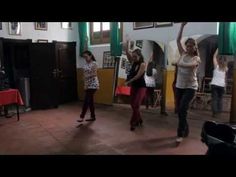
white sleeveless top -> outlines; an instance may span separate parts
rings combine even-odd
[[[188,88],[196,90],[198,89],[197,72],[197,67],[193,68],[188,67],[184,67],[178,66],[177,78],[176,85],[177,88],[186,89]],[[197,56],[192,57],[188,55],[184,54],[181,57],[179,62],[183,64],[190,64],[196,61],[200,63],[200,58]]]
[[[147,87],[154,87],[155,89],[156,85],[157,71],[154,67],[152,70],[153,75],[151,76],[147,76],[146,71],[145,73],[145,77],[144,75],[145,82]]]
[[[213,72],[213,76],[212,80],[210,84],[213,85],[219,86],[221,87],[225,87],[225,83],[226,83],[225,79],[226,75],[226,71],[224,71],[220,70],[218,64],[217,66],[214,70]]]

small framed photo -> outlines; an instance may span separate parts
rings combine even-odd
[[[0,30],[2,30],[2,22],[0,22]]]
[[[61,24],[63,29],[72,29],[72,22],[62,22]]]
[[[155,27],[166,27],[173,26],[173,22],[155,22]]]
[[[140,48],[141,50],[143,45],[143,40],[137,40],[136,42],[136,46]]]
[[[21,35],[21,23],[19,22],[9,22],[9,34],[12,35]]]
[[[111,52],[109,51],[104,51],[103,56],[103,68],[114,68],[115,66],[115,59],[112,55],[111,57]]]
[[[127,76],[128,74],[129,76],[130,72],[132,65],[128,60],[126,60],[125,67],[125,72]]]
[[[35,22],[35,30],[45,30],[46,32],[47,28],[47,22]]]
[[[124,58],[122,58],[121,63],[121,67],[122,69],[126,69],[126,59]]]
[[[134,22],[133,25],[133,29],[135,30],[139,29],[152,28],[154,27],[154,22]]]
[[[37,42],[40,43],[48,43],[48,40],[42,39],[38,39]]]

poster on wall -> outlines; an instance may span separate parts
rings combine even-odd
[[[35,22],[35,30],[47,30],[47,22]]]
[[[0,22],[0,30],[2,30],[2,22]]]
[[[62,22],[61,24],[63,29],[72,29],[72,22]]]
[[[155,27],[164,27],[173,26],[173,22],[155,22]]]
[[[9,34],[12,35],[21,35],[21,23],[19,22],[9,22]]]
[[[141,29],[150,28],[154,27],[154,22],[133,22],[133,28],[134,30]]]
[[[109,51],[104,51],[103,56],[103,68],[114,68],[115,66],[115,59],[112,55],[111,57],[111,52]]]

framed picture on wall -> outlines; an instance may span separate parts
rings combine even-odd
[[[35,22],[35,30],[47,30],[47,22]]]
[[[2,22],[0,22],[0,30],[2,30]]]
[[[111,57],[111,52],[109,51],[104,51],[103,56],[103,68],[114,68],[115,66],[115,59],[112,55]]]
[[[126,60],[125,65],[125,72],[127,76],[128,74],[129,76],[130,72],[132,65],[128,60]]]
[[[9,22],[9,26],[8,24],[9,28],[9,34],[12,35],[21,35],[21,23],[19,22]]]
[[[62,22],[61,24],[63,29],[72,29],[72,22]]]
[[[40,43],[48,43],[48,40],[42,39],[38,39],[37,42]]]
[[[143,40],[137,40],[136,42],[136,46],[140,48],[141,50],[143,45]]]
[[[173,22],[155,22],[155,27],[164,27],[173,26]]]
[[[135,30],[139,29],[152,28],[154,27],[154,22],[133,22],[133,29]]]
[[[121,67],[122,69],[126,69],[126,58],[122,58],[121,63]]]

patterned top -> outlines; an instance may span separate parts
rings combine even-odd
[[[84,87],[85,91],[87,89],[99,89],[99,83],[97,75],[96,76],[97,70],[97,66],[96,62],[89,62],[91,63],[86,63],[83,68],[84,74]]]
[[[176,83],[176,87],[179,88],[185,89],[188,88],[196,90],[198,89],[197,74],[197,67],[193,68],[188,67],[184,67],[178,66],[177,79]],[[179,62],[182,64],[190,64],[196,61],[199,63],[200,63],[200,58],[198,56],[192,57],[188,55],[184,54],[185,55],[182,55]]]

